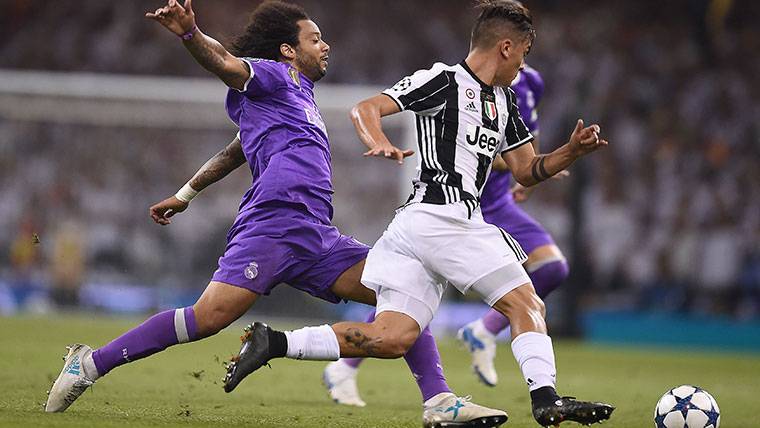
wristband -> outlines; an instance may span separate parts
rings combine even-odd
[[[189,203],[193,198],[199,194],[199,192],[192,188],[188,182],[174,195],[177,199],[185,203]]]
[[[194,35],[198,30],[198,29],[197,25],[193,25],[193,26],[190,30],[183,34],[179,36],[183,41],[188,41],[192,39]]]

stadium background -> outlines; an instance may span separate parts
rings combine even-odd
[[[760,349],[760,103],[760,26],[760,4],[752,1],[525,1],[534,14],[539,36],[527,61],[543,74],[547,89],[540,107],[542,144],[545,151],[564,143],[577,117],[600,123],[611,147],[572,166],[570,178],[541,185],[526,206],[552,233],[571,262],[572,278],[548,303],[552,328],[556,333],[580,335],[590,339]],[[205,286],[224,247],[225,235],[251,177],[245,168],[207,190],[167,228],[155,225],[146,214],[150,205],[174,193],[208,157],[220,150],[236,133],[223,113],[224,88],[194,63],[177,39],[142,14],[161,5],[158,1],[103,2],[95,0],[57,3],[0,0],[0,315],[29,314],[53,315],[59,311],[132,315],[192,303]],[[318,96],[331,136],[336,194],[334,224],[370,245],[378,237],[409,190],[409,172],[382,160],[365,160],[345,112],[352,103],[437,60],[456,63],[466,55],[472,12],[461,0],[389,1],[302,1],[332,47],[329,74],[320,84]],[[359,316],[363,309],[348,305],[330,306],[281,286],[245,318],[304,317],[330,319]],[[254,1],[195,1],[198,23],[204,31],[225,43],[243,26]],[[476,301],[452,296],[438,327],[453,327],[481,314]],[[403,145],[410,146],[408,117],[390,122],[389,133]]]

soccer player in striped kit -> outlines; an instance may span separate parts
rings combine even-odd
[[[544,298],[561,284],[568,274],[568,266],[565,258],[547,231],[516,203],[527,199],[533,189],[516,184],[510,189],[512,176],[504,162],[498,156],[481,195],[481,207],[485,221],[500,227],[514,237],[529,257],[524,266],[529,275],[539,297]],[[509,320],[491,308],[483,317],[463,327],[458,333],[458,338],[463,341],[472,355],[474,371],[480,381],[489,386],[496,386],[498,377],[493,364],[496,347],[495,336],[509,327]],[[529,131],[536,137],[532,142],[535,152],[539,153],[538,135],[539,127],[537,108],[544,91],[544,82],[539,72],[526,64],[510,87],[515,93],[520,113]],[[356,383],[358,368],[364,358],[346,358],[329,364],[325,369],[323,379],[333,400],[340,404],[359,406],[364,406],[365,402],[361,399]],[[374,318],[373,313],[367,321]]]

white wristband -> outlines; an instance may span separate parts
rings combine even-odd
[[[182,202],[189,203],[193,198],[199,194],[199,192],[192,188],[188,181],[175,195],[175,197]]]

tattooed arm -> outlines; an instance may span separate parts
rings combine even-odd
[[[207,161],[195,174],[188,182],[192,189],[199,192],[207,187],[223,178],[246,162],[240,141],[237,136],[230,144]],[[150,216],[157,223],[163,225],[167,225],[171,223],[170,219],[174,214],[185,211],[190,204],[179,199],[174,195],[150,207]]]
[[[196,25],[191,0],[185,0],[184,5],[180,5],[176,0],[168,0],[167,5],[151,13],[146,13],[146,17],[156,21],[178,36],[182,37],[184,45],[200,65],[210,72],[216,75],[229,87],[242,90],[250,75],[250,71],[245,61],[232,55],[216,40],[202,33]]]
[[[243,165],[246,161],[239,138],[235,136],[235,139],[227,146],[207,161],[196,173],[189,181],[190,186],[195,190],[199,192],[214,183],[220,180],[239,167]]]
[[[599,138],[600,129],[598,125],[592,125],[588,127],[583,127],[583,121],[579,120],[570,138],[569,142],[550,153],[545,155],[536,155],[533,146],[529,144],[525,144],[514,150],[504,153],[502,157],[512,172],[517,182],[527,187],[537,184],[561,172],[571,165],[575,160],[600,148],[606,146],[608,142]]]

